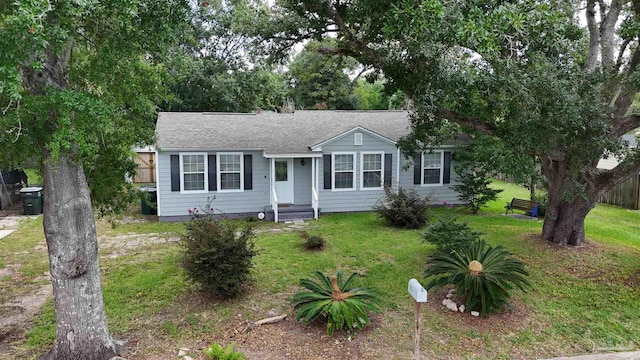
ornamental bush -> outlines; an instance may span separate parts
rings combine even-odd
[[[313,250],[322,250],[324,247],[326,242],[324,238],[318,235],[312,235],[305,231],[300,232],[300,236],[304,241],[302,245],[305,249],[312,251]]]
[[[498,198],[498,194],[504,190],[500,189],[494,189],[489,186],[491,181],[483,172],[476,172],[467,171],[459,173],[458,185],[453,185],[452,188],[459,193],[458,198],[470,209],[473,214],[475,214],[490,201],[494,201]]]
[[[227,347],[223,347],[216,343],[215,343],[210,346],[204,350],[205,354],[209,359],[214,360],[246,360],[245,355],[241,352],[235,350],[235,346],[233,344],[229,344]]]
[[[469,228],[467,223],[459,221],[456,217],[444,215],[438,221],[428,226],[424,233],[421,234],[424,242],[428,242],[436,246],[436,251],[447,253],[451,253],[461,248],[467,248],[479,241],[481,233],[473,230]]]
[[[368,288],[354,288],[352,284],[358,276],[358,273],[352,273],[347,279],[343,279],[343,273],[340,269],[337,274],[330,277],[319,271],[314,272],[319,282],[309,279],[300,279],[300,285],[309,290],[297,293],[293,299],[294,306],[297,310],[296,318],[306,324],[321,316],[327,320],[327,333],[330,337],[336,329],[361,329],[370,323],[367,311],[379,312],[380,296]]]
[[[510,292],[515,287],[522,290],[531,285],[526,278],[529,274],[524,265],[520,260],[513,258],[509,252],[501,246],[491,247],[482,240],[449,253],[443,252],[436,252],[429,257],[425,276],[429,281],[425,286],[426,290],[435,289],[451,283],[456,287],[456,291],[465,301],[466,309],[480,311],[484,317],[488,313],[502,310],[510,296]]]
[[[384,219],[387,225],[401,228],[418,229],[425,225],[427,221],[427,211],[429,202],[429,198],[423,198],[414,189],[409,189],[399,188],[397,192],[388,187],[385,187],[385,198],[372,208]]]
[[[191,210],[191,219],[185,223],[186,231],[181,240],[181,264],[185,271],[188,279],[199,286],[204,291],[217,296],[230,297],[238,295],[249,278],[253,258],[256,254],[253,241],[255,235],[251,227],[246,223],[235,222],[228,220],[215,218],[212,213],[213,209],[201,212],[196,209]]]

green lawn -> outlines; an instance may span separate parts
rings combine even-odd
[[[319,252],[304,251],[297,233],[264,231],[256,239],[257,255],[251,287],[243,297],[230,301],[200,297],[183,277],[178,265],[179,249],[175,244],[152,245],[113,259],[101,251],[101,263],[106,307],[111,330],[116,338],[150,339],[159,348],[174,350],[184,343],[223,339],[230,326],[244,319],[260,319],[269,311],[294,314],[289,300],[297,290],[299,277],[310,277],[315,270],[334,272],[338,269],[361,272],[360,285],[373,288],[383,295],[383,314],[374,317],[372,328],[354,339],[374,348],[372,358],[406,358],[412,348],[412,304],[407,295],[407,281],[414,276],[421,281],[427,255],[434,247],[421,242],[419,231],[389,229],[373,214],[361,213],[324,216],[313,224],[310,231],[323,236],[327,241],[326,250]],[[473,228],[483,232],[488,243],[504,246],[525,262],[531,273],[532,288],[525,292],[515,292],[510,312],[483,319],[446,312],[440,305],[443,293],[430,293],[428,305],[423,314],[422,350],[432,358],[481,359],[538,358],[616,350],[635,350],[640,345],[640,212],[599,204],[591,213],[586,221],[587,245],[578,249],[558,248],[539,239],[542,221],[518,219],[504,215],[504,203],[514,197],[527,198],[528,190],[502,182],[495,182],[494,186],[505,189],[500,198],[474,217],[462,209],[439,207],[430,210],[430,218],[435,219],[447,212],[455,212]],[[20,253],[19,248],[28,249],[34,246],[41,222],[33,221],[23,224],[19,232],[0,244],[0,263],[13,263],[16,257],[25,265],[32,256],[33,263],[23,269],[25,279],[46,268],[46,256]],[[48,303],[21,346],[31,355],[44,351],[54,337],[52,304]],[[112,236],[120,234],[161,233],[174,237],[182,231],[182,224],[150,223],[128,223],[114,229],[104,225],[98,227],[101,234]],[[343,332],[335,332],[336,341],[342,341],[348,336]],[[133,359],[143,359],[148,354],[141,350]],[[315,349],[309,353],[321,358],[322,350]],[[261,229],[278,226],[262,223]],[[308,336],[304,327],[297,336]]]

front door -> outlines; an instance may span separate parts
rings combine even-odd
[[[275,188],[279,204],[293,204],[293,159],[277,159],[275,162]]]

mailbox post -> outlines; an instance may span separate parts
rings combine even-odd
[[[418,360],[421,358],[420,351],[420,333],[421,311],[421,304],[427,302],[427,292],[422,286],[416,279],[413,278],[408,281],[408,290],[409,294],[413,297],[414,301],[414,359]]]

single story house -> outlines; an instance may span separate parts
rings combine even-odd
[[[412,159],[405,158],[397,147],[397,140],[409,132],[409,120],[407,111],[297,111],[289,114],[264,112],[259,114],[235,113],[192,113],[160,112],[156,128],[157,143],[156,166],[158,213],[160,221],[186,220],[189,216],[189,209],[204,207],[210,198],[214,208],[230,217],[256,216],[278,221],[300,218],[317,218],[320,213],[331,213],[369,211],[384,195],[384,186],[410,188],[436,201],[458,204],[457,194],[451,187],[457,177],[453,172],[452,159],[453,142],[439,146]]]

